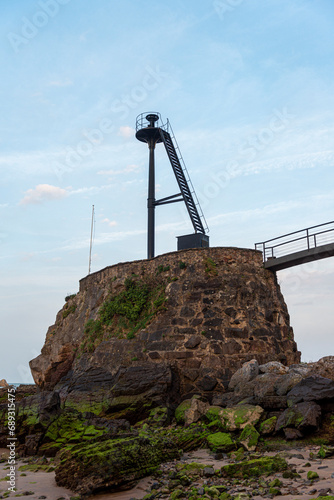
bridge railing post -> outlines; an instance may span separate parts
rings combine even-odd
[[[309,231],[310,230],[306,229],[307,239],[307,243],[308,251],[310,249],[309,236]]]

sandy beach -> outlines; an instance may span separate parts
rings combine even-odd
[[[310,459],[310,452],[316,453],[320,447],[311,446],[302,448],[291,449],[285,452],[287,462],[295,468],[301,477],[292,479],[284,479],[280,472],[265,480],[278,478],[283,484],[281,488],[282,494],[279,498],[283,500],[292,500],[297,498],[301,500],[307,500],[318,497],[321,491],[325,494],[334,494],[334,458],[324,459]],[[17,491],[9,493],[8,498],[27,496],[32,499],[59,500],[69,500],[77,495],[68,489],[57,486],[55,480],[55,472],[29,471],[21,472],[19,468],[27,463],[22,460],[17,460],[17,466],[16,485]],[[128,490],[91,496],[89,500],[120,500],[141,499],[149,492],[154,481],[152,477],[142,479],[134,488]],[[208,450],[199,450],[186,454],[181,461],[187,463],[195,462],[202,463],[217,469],[227,464],[228,460],[216,460],[209,454]],[[0,495],[4,495],[7,490],[7,483],[4,479],[8,473],[8,465],[6,461],[0,465]],[[318,474],[320,478],[312,482],[307,480],[307,473],[310,469]],[[177,462],[161,465],[162,471],[168,471],[174,468]],[[242,492],[248,493],[242,485],[236,488],[235,494]],[[0,449],[0,456],[7,456],[7,450]],[[259,500],[264,497],[254,496],[254,500]],[[264,455],[275,455],[274,451]],[[169,498],[168,494],[163,498]],[[310,466],[305,467],[308,462]]]

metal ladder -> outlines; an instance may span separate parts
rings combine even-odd
[[[196,232],[205,234],[208,230],[208,227],[195,192],[185,165],[179,148],[169,121],[169,119],[163,128],[159,128],[162,141],[164,145],[171,164],[177,181],[184,201],[186,205],[191,221]]]

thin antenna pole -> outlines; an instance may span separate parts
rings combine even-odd
[[[94,220],[94,205],[92,205],[92,212],[91,229],[90,245],[89,260],[89,269],[88,274],[90,274],[91,270],[91,263],[92,245],[93,234]]]

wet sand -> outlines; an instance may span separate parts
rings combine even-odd
[[[43,472],[19,471],[19,466],[26,465],[22,460],[18,460],[16,464],[16,492],[10,492],[9,498],[13,498],[26,492],[35,492],[31,495],[27,496],[27,498],[35,500],[39,499],[41,496],[45,496],[47,500],[57,500],[62,497],[64,500],[68,500],[76,494],[65,488],[58,487],[55,481],[55,472]],[[0,463],[0,480],[4,479],[8,474],[8,462]],[[0,481],[0,496],[3,495],[8,489],[9,484],[5,481]],[[4,449],[0,449],[0,457],[8,456],[8,450]],[[21,476],[22,472],[27,476]]]
[[[294,465],[301,478],[289,479],[283,479],[280,473],[273,475],[272,479],[277,477],[282,483],[280,500],[308,500],[318,497],[320,490],[330,488],[334,495],[334,458],[310,460],[309,455],[310,451],[316,453],[320,447],[306,447],[299,449],[291,449],[286,452],[289,456],[284,457],[288,463]],[[71,496],[77,496],[74,492],[56,485],[54,472],[37,472],[25,471],[26,476],[21,476],[22,472],[17,469],[25,463],[17,460],[16,492],[11,492],[8,498],[12,498],[25,492],[35,492],[27,497],[34,500],[44,496],[47,500],[57,500],[61,498],[65,500],[70,500]],[[140,500],[149,492],[154,480],[150,477],[142,479],[134,488],[128,490],[91,496],[89,500],[129,500],[133,498]],[[217,469],[230,462],[226,460],[214,460],[207,450],[199,450],[186,454],[182,459],[183,463],[197,462],[212,466]],[[310,470],[319,474],[319,480],[307,485],[307,472]],[[0,480],[8,474],[8,464],[5,462],[0,465]],[[0,481],[0,496],[7,490],[7,481]],[[166,470],[173,468],[175,462],[161,466]],[[8,451],[0,448],[0,456]],[[302,467],[309,461],[312,467]],[[253,500],[259,500],[264,497],[255,496]],[[291,455],[302,455],[303,458],[292,457]],[[275,451],[264,455],[276,455]],[[317,492],[311,493],[312,489]],[[243,491],[241,486],[239,492]]]

